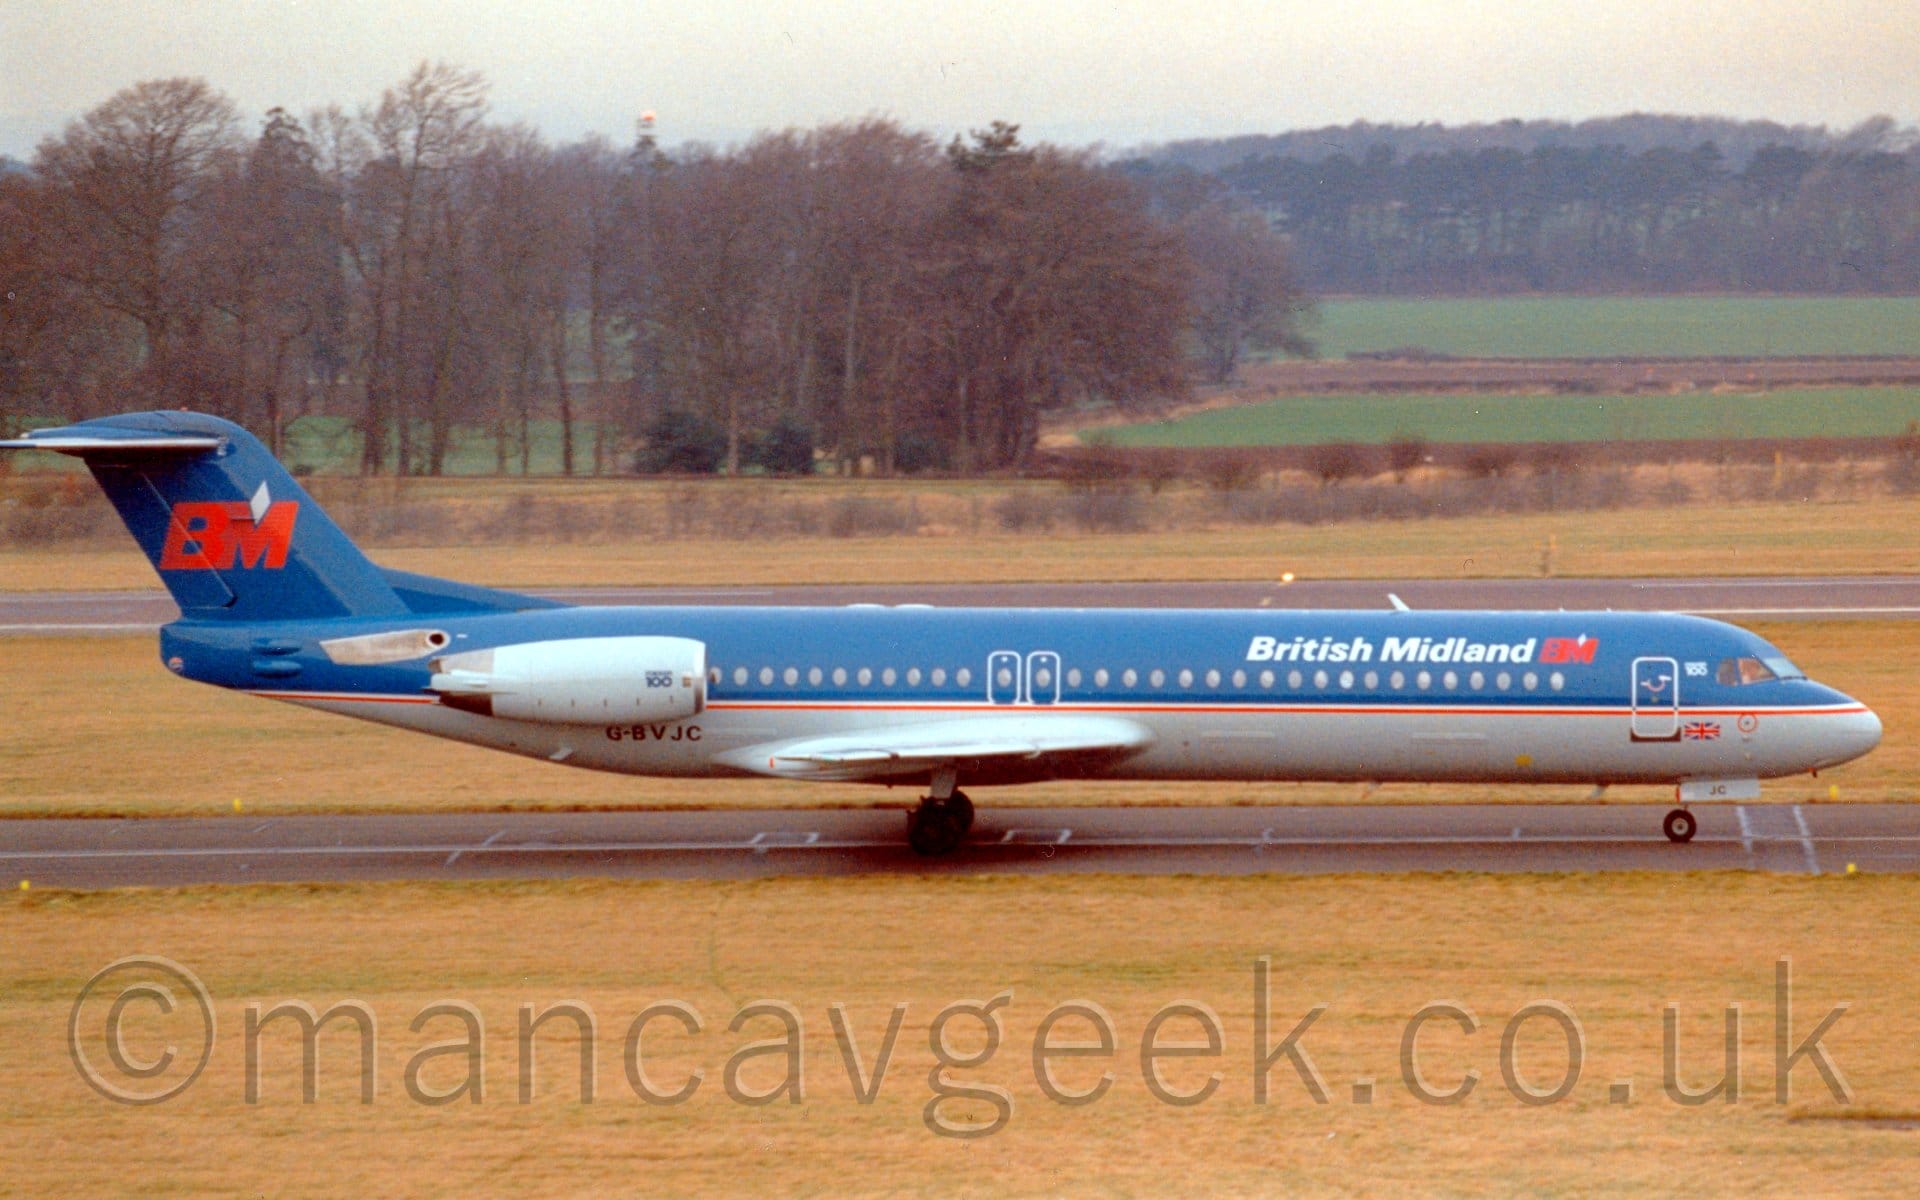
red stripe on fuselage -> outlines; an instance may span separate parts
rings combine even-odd
[[[1003,712],[1279,714],[1300,715],[1442,715],[1495,716],[1502,715],[1611,717],[1632,716],[1631,707],[1549,706],[1340,705],[1244,705],[1200,703],[1134,704],[1002,704],[983,702],[765,701],[719,701],[708,704],[708,711],[787,711],[996,713]],[[387,694],[249,690],[249,694],[268,699],[338,703],[439,704],[437,697]],[[1788,708],[1681,708],[1682,717],[1753,715],[1757,717],[1851,715],[1871,711],[1864,705]],[[1643,710],[1644,714],[1665,714],[1669,709]]]

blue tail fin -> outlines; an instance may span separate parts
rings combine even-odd
[[[81,456],[187,618],[257,621],[461,611],[501,611],[550,606],[552,602],[385,570],[372,563],[258,440],[234,423],[191,412],[151,412],[120,415],[37,432],[0,447],[46,449]]]

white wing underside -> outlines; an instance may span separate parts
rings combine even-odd
[[[1038,715],[967,718],[874,729],[870,731],[771,742],[735,750],[723,756],[731,765],[763,775],[838,781],[851,781],[923,774],[945,768],[1002,768],[1024,764],[1044,770],[1048,759],[1065,760],[1095,756],[1124,757],[1150,744],[1153,735],[1139,724],[1114,718]]]

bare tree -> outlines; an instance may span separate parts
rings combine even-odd
[[[40,217],[54,201],[52,187],[24,173],[0,177],[0,322],[0,423],[26,415],[83,416],[95,411],[109,394],[117,399],[125,393],[124,381],[138,368],[140,347],[135,324],[98,306],[85,292],[61,277],[36,233]]]
[[[922,245],[936,216],[949,201],[954,180],[932,138],[905,131],[891,121],[874,119],[819,129],[808,138],[815,183],[819,283],[811,323],[823,350],[821,388],[812,402],[817,442],[834,447],[849,465],[870,454],[883,474],[895,472],[901,437],[913,417],[910,379],[918,361],[932,349],[917,302],[925,290]]]
[[[739,472],[743,437],[749,423],[764,415],[774,364],[771,294],[781,262],[767,251],[774,237],[767,196],[754,190],[752,171],[720,155],[703,155],[679,163],[653,183],[657,198],[651,252],[654,288],[644,319],[657,328],[666,354],[665,367],[671,402],[706,416],[725,429],[725,470],[730,474]]]
[[[360,117],[370,157],[357,173],[351,204],[352,228],[347,245],[365,289],[368,309],[364,470],[380,472],[390,440],[399,474],[414,470],[414,414],[427,416],[430,470],[441,465],[446,448],[453,352],[460,332],[457,293],[463,282],[454,245],[464,234],[462,177],[479,145],[488,85],[479,73],[423,62]]]
[[[1218,202],[1195,208],[1180,224],[1194,273],[1193,326],[1205,378],[1214,383],[1227,383],[1233,376],[1246,349],[1278,349],[1293,355],[1310,355],[1314,348],[1304,331],[1310,311],[1305,295],[1294,282],[1284,240],[1272,231],[1261,214]]]
[[[1016,126],[997,123],[968,144],[956,139],[948,153],[961,187],[935,231],[931,249],[939,268],[926,301],[941,331],[928,382],[948,399],[939,419],[963,472],[1017,465],[1035,444],[1042,411],[1088,395],[1126,407],[1185,393],[1178,340],[1186,323],[1189,285],[1179,238],[1150,217],[1144,199],[1131,185],[1082,154],[1019,146]]]
[[[316,166],[316,152],[300,122],[277,107],[268,113],[261,134],[243,158],[228,160],[209,194],[195,242],[200,286],[212,305],[228,318],[232,338],[222,347],[237,394],[235,415],[257,428],[278,453],[288,419],[288,399],[303,398],[323,348],[339,340],[344,300],[333,232],[334,198]]]
[[[199,333],[206,298],[189,285],[188,252],[192,217],[203,202],[221,159],[234,153],[235,108],[227,98],[196,77],[143,82],[123,90],[38,148],[33,167],[49,188],[46,205],[32,214],[35,232],[54,271],[103,309],[123,314],[138,323],[144,335],[145,387],[158,402],[184,400],[181,366]]]
[[[594,451],[592,468],[597,473],[603,469],[607,427],[612,414],[607,410],[612,365],[610,343],[619,310],[618,295],[623,246],[644,239],[642,232],[626,230],[621,222],[625,181],[619,155],[605,139],[596,135],[560,149],[556,155],[557,187],[572,218],[567,227],[570,295],[579,306],[593,387]],[[556,374],[556,398],[559,402],[563,443],[563,473],[574,473],[574,407],[563,367]]]

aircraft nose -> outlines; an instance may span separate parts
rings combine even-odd
[[[1878,746],[1882,738],[1883,728],[1881,719],[1862,703],[1856,712],[1850,712],[1841,716],[1832,735],[1832,743],[1836,756],[1832,761],[1836,763],[1848,761],[1863,756]]]

